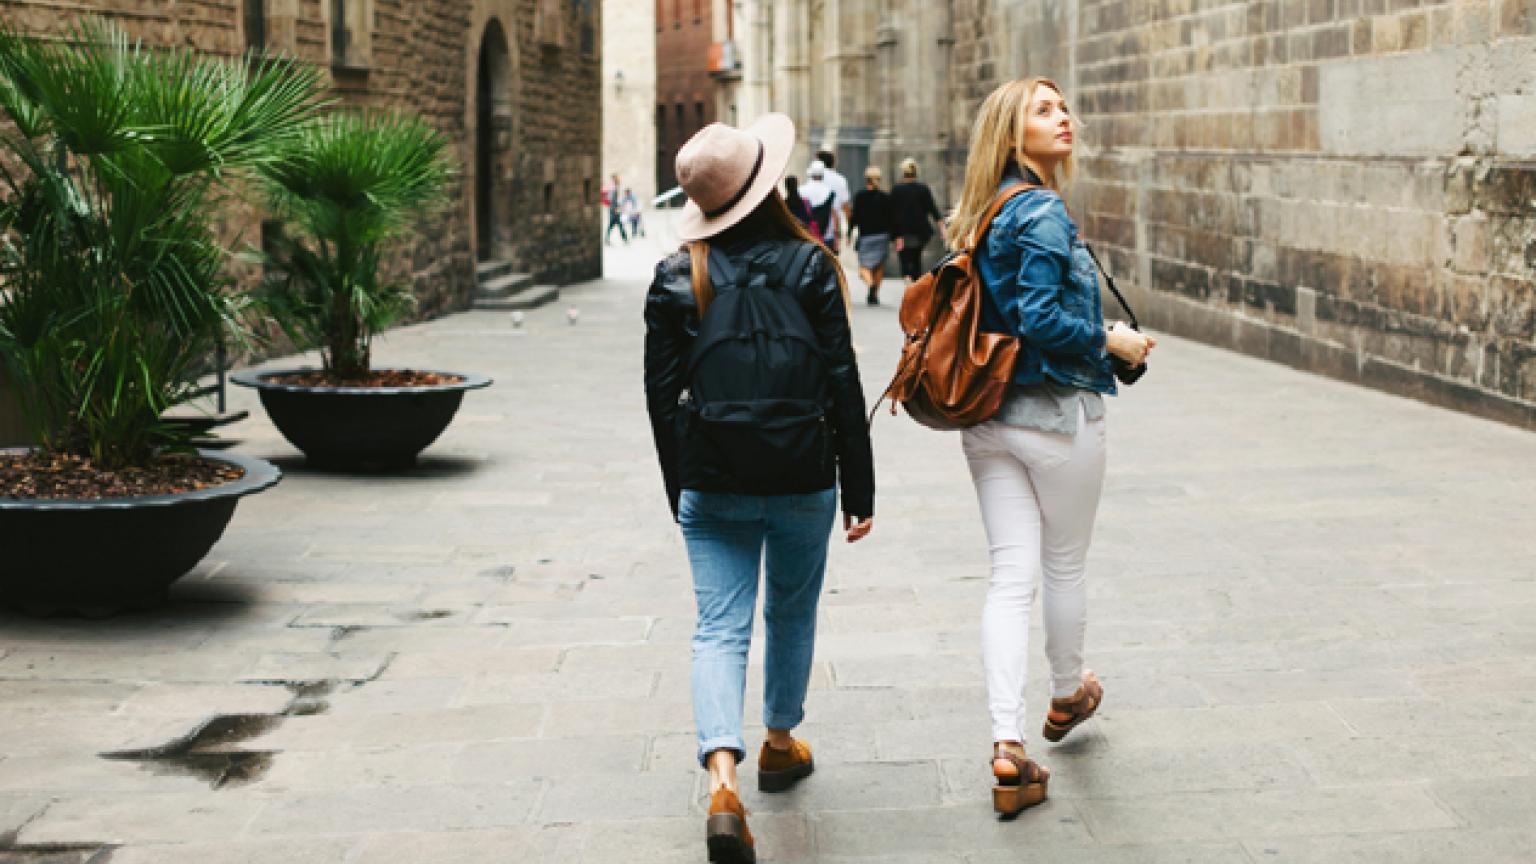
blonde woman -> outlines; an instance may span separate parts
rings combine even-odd
[[[1105,471],[1105,396],[1116,392],[1109,354],[1140,365],[1156,341],[1127,327],[1103,323],[1097,272],[1062,199],[1063,182],[1071,179],[1076,125],[1060,87],[1047,79],[1033,78],[1004,83],[984,101],[974,126],[962,198],[950,223],[949,240],[956,249],[976,243],[975,262],[993,303],[984,308],[982,326],[989,331],[1014,333],[1021,343],[1010,392],[995,418],[963,432],[963,445],[990,545],[991,578],[982,621],[983,661],[993,739],[994,809],[1007,816],[1045,800],[1050,773],[1025,755],[1025,695],[1031,604],[1040,583],[1052,695],[1042,737],[1055,742],[1092,716],[1104,699],[1104,688],[1082,662],[1086,614],[1085,564]],[[973,236],[992,200],[1020,182],[1035,187],[1009,200],[982,239]]]

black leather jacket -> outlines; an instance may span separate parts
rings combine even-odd
[[[861,519],[873,516],[874,478],[871,446],[865,418],[865,403],[851,341],[846,303],[827,255],[814,254],[792,290],[816,332],[830,371],[833,405],[828,417],[832,425],[843,512]],[[676,518],[681,488],[695,488],[688,477],[680,475],[677,427],[678,398],[685,385],[686,365],[700,322],[691,288],[690,256],[681,251],[659,262],[645,302],[646,336],[644,358],[644,375],[648,409],[670,506]],[[781,255],[789,256],[798,241],[758,239],[721,246],[744,280],[752,273],[774,271]],[[708,490],[754,494],[751,488],[721,489],[713,486]]]

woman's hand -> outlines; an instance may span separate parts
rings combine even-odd
[[[1106,349],[1111,353],[1121,358],[1134,367],[1145,363],[1148,353],[1156,344],[1155,338],[1141,333],[1119,322],[1115,322],[1108,329],[1106,335]]]
[[[868,517],[855,521],[855,517],[850,514],[844,513],[844,526],[847,533],[847,543],[853,543],[867,536],[872,529],[872,517]]]
[[[895,251],[899,252],[903,251],[904,247],[904,242],[903,238],[898,236],[894,242]]]

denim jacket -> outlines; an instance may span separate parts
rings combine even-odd
[[[1027,385],[1049,380],[1107,395],[1117,393],[1108,356],[1097,269],[1059,195],[1045,188],[1023,192],[1007,203],[992,223],[983,246],[977,249],[973,260],[992,302],[982,306],[981,325],[983,330],[1016,334],[1022,342],[1013,374],[1014,384]],[[1011,162],[997,191],[1025,181],[1023,172]]]

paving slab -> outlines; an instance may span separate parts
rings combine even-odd
[[[1107,863],[1529,861],[1536,799],[1536,555],[1528,525],[1536,491],[1536,435],[1169,337],[1154,354],[1152,374],[1110,404],[1110,466],[1089,566],[1088,661],[1109,688],[1103,712],[1061,745],[1028,744],[1054,775],[1048,803],[1002,823],[991,814],[978,622],[988,575],[986,543],[958,439],[882,413],[874,427],[879,492],[875,533],[854,547],[833,538],[804,734],[816,750],[818,772],[787,795],[760,795],[751,758],[741,768],[762,861],[778,864],[989,864],[1025,860]],[[266,420],[254,393],[231,392],[231,408],[253,414],[224,430],[241,452],[275,461],[287,474],[279,488],[243,501],[226,535],[160,610],[103,621],[0,617],[0,835],[34,848],[113,849],[113,864],[481,862],[672,864],[701,859],[705,791],[697,765],[688,688],[693,595],[681,539],[664,503],[640,390],[641,300],[657,247],[612,249],[608,280],[563,287],[560,303],[526,312],[517,328],[505,312],[475,311],[388,331],[373,348],[381,361],[490,373],[496,385],[467,395],[456,421],[408,472],[363,476],[312,471]],[[103,761],[102,751],[169,744],[216,715],[247,715],[262,733],[217,744],[223,757],[251,760],[250,775],[221,784],[174,761]],[[899,349],[893,305],[852,310],[867,394],[881,390]],[[745,736],[754,753],[761,730],[761,622],[749,662]],[[1046,703],[1045,666],[1037,613],[1026,699],[1033,729]]]

